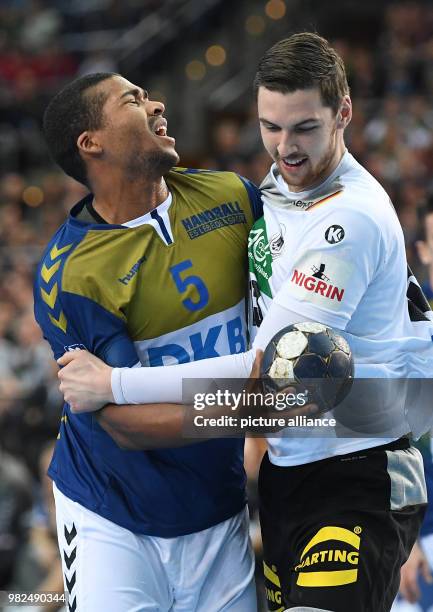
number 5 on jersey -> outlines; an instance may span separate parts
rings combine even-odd
[[[196,311],[205,307],[209,301],[209,292],[205,284],[201,278],[195,275],[188,275],[182,277],[183,273],[193,266],[191,260],[186,260],[171,267],[170,272],[178,290],[181,294],[186,292],[189,286],[194,286],[198,294],[198,300],[194,300],[188,297],[182,301],[183,305],[190,311]]]

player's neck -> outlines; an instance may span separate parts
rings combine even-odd
[[[121,224],[141,216],[152,210],[167,199],[169,193],[164,177],[160,177],[156,180],[151,181],[147,180],[133,181],[124,180],[108,181],[102,185],[94,186],[94,196],[93,207],[98,214],[108,223],[113,224]]]

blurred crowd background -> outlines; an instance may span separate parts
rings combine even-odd
[[[418,234],[416,209],[433,185],[433,9],[432,1],[336,0],[332,3],[310,0],[76,0],[0,0],[0,588],[62,590],[61,573],[57,558],[52,500],[45,472],[57,433],[61,409],[54,362],[47,344],[43,340],[32,316],[32,275],[42,249],[74,203],[85,194],[84,188],[61,173],[48,158],[41,131],[41,118],[46,104],[61,86],[76,76],[101,70],[119,72],[165,103],[170,135],[175,135],[182,166],[235,170],[259,184],[271,163],[261,146],[251,85],[258,59],[271,44],[296,30],[315,30],[331,40],[346,62],[354,106],[354,116],[346,137],[349,149],[388,190],[403,226],[411,266],[423,277],[413,246]],[[247,450],[252,516],[256,518],[256,470],[264,447],[249,440]],[[253,539],[260,550],[257,522],[253,522]]]

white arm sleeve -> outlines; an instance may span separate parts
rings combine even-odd
[[[134,368],[116,368],[112,369],[111,383],[114,399],[117,404],[127,404],[160,403],[164,402],[173,403],[182,403],[182,382],[184,378],[195,379],[218,379],[248,378],[255,356],[255,350],[247,351],[249,352],[207,359],[178,365]]]
[[[114,399],[117,404],[128,404],[159,403],[163,402],[182,403],[182,382],[184,378],[215,379],[248,378],[255,356],[256,348],[264,349],[272,337],[285,326],[298,322],[308,320],[303,316],[296,314],[273,302],[263,321],[253,345],[253,349],[245,353],[225,356],[171,366],[144,367],[140,368],[113,368],[111,382]]]

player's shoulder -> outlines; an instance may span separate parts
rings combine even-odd
[[[62,279],[66,263],[81,239],[80,235],[66,221],[55,233],[42,254],[34,279],[34,305],[36,318],[43,329],[45,335],[54,329],[58,329],[66,334],[67,322],[62,303]]]
[[[248,195],[248,189],[256,190],[259,194],[258,188],[250,181],[234,172],[228,171],[186,168],[175,167],[165,177],[170,188],[175,188],[189,190],[200,190],[205,188],[208,193],[214,191],[220,193],[234,193],[243,196]]]
[[[76,249],[86,238],[88,231],[92,224],[80,221],[77,216],[84,208],[88,200],[93,198],[92,194],[89,194],[74,205],[66,219],[62,225],[57,230],[49,241],[41,256],[39,268],[47,267],[51,268],[53,265],[57,268],[60,264],[64,264],[66,260],[70,259]]]
[[[223,186],[228,183],[230,186],[242,184],[242,178],[234,172],[230,171],[192,168],[174,167],[165,177],[169,184],[182,184],[191,186],[191,188],[202,185],[219,185]]]
[[[70,214],[65,222],[58,229],[49,242],[43,253],[36,271],[35,280],[35,299],[42,299],[48,307],[52,307],[53,304],[66,299],[65,293],[74,293],[89,297],[86,292],[89,277],[98,279],[98,272],[106,267],[105,252],[101,254],[99,246],[111,240],[113,234],[103,231],[106,226],[100,226],[80,221]],[[80,201],[74,208],[80,207],[84,201]]]
[[[342,172],[334,180],[332,193],[320,200],[306,211],[309,221],[305,229],[314,241],[319,240],[329,246],[338,245],[347,246],[351,244],[358,248],[370,249],[375,252],[375,247],[389,251],[402,243],[402,231],[397,216],[387,193],[371,174],[350,156],[346,161]]]
[[[231,171],[210,170],[204,169],[182,168],[176,167],[165,176],[169,189],[185,199],[189,198],[193,195],[197,195],[201,201],[205,198],[214,202],[230,202],[237,201],[247,210],[251,212],[255,220],[262,215],[263,209],[260,191],[251,181]]]
[[[388,227],[395,229],[398,225],[398,220],[389,196],[380,183],[359,163],[349,154],[345,169],[338,178],[340,189],[332,199],[332,204],[329,208],[328,212],[332,212],[333,216],[339,216],[347,223],[359,224],[363,227],[373,227],[380,235]],[[320,207],[322,213],[326,214],[326,207]]]
[[[43,282],[47,284],[56,276],[56,282],[59,281],[65,262],[72,253],[83,237],[82,234],[76,232],[66,220],[54,234],[48,243],[41,256],[37,269],[36,284]]]
[[[389,196],[381,184],[358,162],[351,155],[347,169],[339,178],[342,185],[342,197],[336,203],[341,206],[376,219],[393,212],[393,208],[390,202]]]

